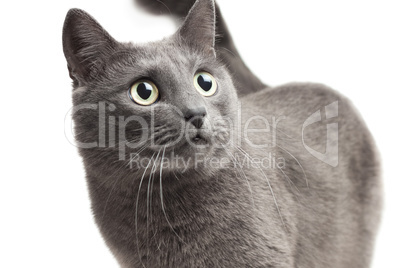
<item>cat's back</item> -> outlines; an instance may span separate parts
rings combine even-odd
[[[283,158],[281,176],[276,182],[278,186],[287,189],[288,195],[278,197],[278,201],[293,199],[298,212],[296,216],[290,213],[287,220],[293,222],[297,226],[294,257],[299,267],[369,267],[372,249],[379,222],[382,192],[380,178],[379,156],[371,135],[361,117],[349,100],[337,92],[321,84],[305,83],[292,83],[251,94],[240,99],[244,128],[247,120],[252,120],[253,116],[264,115],[269,126],[270,147],[261,150],[274,151],[276,160]]]
[[[267,118],[271,127],[279,129],[281,133],[276,133],[279,139],[284,140],[293,141],[297,140],[307,145],[311,145],[318,146],[313,149],[325,149],[326,142],[334,142],[338,141],[338,153],[353,154],[354,147],[349,147],[363,144],[375,150],[375,146],[371,135],[364,121],[350,100],[338,92],[322,84],[314,83],[291,83],[272,88],[267,88],[258,92],[250,94],[239,99],[243,117],[249,119],[256,115],[262,115]],[[333,167],[336,165],[335,161],[331,162],[332,159],[328,159]],[[378,157],[373,153],[372,157]],[[288,139],[291,135],[292,139]]]

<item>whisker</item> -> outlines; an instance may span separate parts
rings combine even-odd
[[[283,170],[282,168],[278,167],[278,168],[285,177],[286,177],[289,184],[292,189],[292,185],[295,188],[298,193],[300,193],[299,189],[297,187],[293,182]],[[299,203],[300,204],[301,204],[300,200],[297,194],[294,194],[294,195],[298,201]]]
[[[140,255],[138,232],[138,208],[140,191],[142,186],[143,180],[148,169],[155,155],[155,153],[154,153],[151,158],[141,178],[138,190],[136,202],[135,222],[136,234],[137,246],[137,250],[139,258],[143,267],[145,268],[145,266],[142,261],[142,259]]]
[[[267,182],[269,188],[272,196],[278,213],[281,221],[285,229],[287,230],[287,228],[285,224],[281,213],[278,205],[277,200],[274,193],[270,182],[268,178],[261,168],[257,165],[258,168],[261,172],[265,178]],[[243,153],[253,164],[254,162],[248,154],[248,153],[243,150],[242,148],[238,147],[236,147],[239,151]]]
[[[307,176],[304,169],[296,157],[288,151],[282,147],[276,144],[276,146],[277,146],[282,150],[284,151],[292,157],[298,164],[302,170],[303,173],[305,178],[307,188],[308,187],[309,187]]]
[[[296,139],[291,136],[287,134],[283,131],[277,128],[274,128],[275,131],[278,131],[284,135],[288,138],[294,140]]]
[[[173,16],[171,11],[169,7],[163,2],[160,0],[155,0],[164,6],[168,11],[170,14],[170,16]]]
[[[150,186],[151,182],[156,170],[156,164],[160,154],[161,150],[161,148],[158,152],[157,157],[156,157],[154,162],[152,168],[148,181],[147,194],[147,203],[146,201],[147,206],[146,213],[147,223],[146,227],[147,233],[147,261],[148,263],[149,251],[149,232],[150,212],[151,204],[150,193]]]
[[[153,214],[152,199],[153,201],[153,192],[155,176],[156,167],[156,160],[155,163],[155,169],[153,173],[152,177],[150,181],[150,199],[149,203],[150,207],[150,222],[152,222]],[[154,238],[156,234],[156,230],[154,230],[154,234],[153,236]],[[162,147],[159,151],[159,154],[162,149]]]
[[[173,174],[178,181],[180,181],[180,180],[177,175],[175,171],[173,171]]]
[[[160,192],[161,204],[162,210],[167,222],[174,234],[178,237],[180,241],[184,242],[181,237],[177,234],[170,222],[168,218],[164,207],[163,198],[163,193],[162,180],[163,162],[166,147],[164,147],[164,149],[161,162],[160,169]]]
[[[251,186],[247,177],[242,169],[239,170],[242,172],[243,176],[245,179],[248,186],[252,202],[253,207],[255,208],[255,204],[253,196],[253,194]],[[234,161],[240,166],[239,162],[237,160],[233,155],[234,154],[231,154],[229,150],[227,150],[224,146],[224,148],[226,152],[233,160]],[[237,174],[238,174],[238,172],[237,168],[235,169]]]
[[[293,185],[298,192],[300,193],[300,191],[297,187],[289,177],[283,170],[282,168],[278,167],[277,167],[286,178],[290,185]]]

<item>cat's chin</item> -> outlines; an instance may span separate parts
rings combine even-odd
[[[190,170],[201,169],[204,165],[205,159],[209,159],[215,155],[217,149],[212,142],[208,139],[200,135],[195,135],[190,141],[186,141],[176,145],[172,146],[164,146],[155,152],[159,154],[159,158],[163,158],[164,166],[164,171],[168,172],[171,171],[181,174],[188,172]]]
[[[182,177],[191,178],[190,182],[193,179],[197,179],[197,174],[201,176],[201,178],[216,169],[219,169],[219,167],[215,167],[210,164],[211,159],[218,158],[218,154],[219,149],[210,146],[205,148],[199,148],[191,146],[185,146],[180,150],[173,150],[168,152],[166,151],[163,157],[163,173],[169,177],[168,174],[173,175],[172,178],[176,176]]]
[[[214,150],[214,147],[212,143],[208,140],[197,136],[189,142],[185,142],[181,144],[168,148],[167,146],[166,151],[166,153],[169,153],[174,155],[176,157],[184,159],[182,160],[194,159],[198,156],[208,156],[212,154]]]

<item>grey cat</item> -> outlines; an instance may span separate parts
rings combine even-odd
[[[295,83],[273,88],[264,85],[245,65],[235,47],[221,15],[213,0],[184,1],[161,1],[149,8],[158,12],[165,6],[174,14],[182,16],[192,7],[182,25],[174,35],[161,41],[145,44],[120,43],[115,40],[91,17],[83,11],[74,8],[68,12],[63,31],[63,47],[73,85],[74,122],[79,152],[83,158],[94,217],[106,243],[122,267],[297,267],[301,268],[324,267],[369,267],[381,211],[381,187],[378,154],[369,131],[349,100],[324,85],[309,83]]]

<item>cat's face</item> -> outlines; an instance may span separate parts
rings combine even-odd
[[[200,5],[192,10],[183,25],[175,35],[162,41],[141,45],[118,43],[112,38],[87,14],[78,10],[71,11],[67,17],[63,35],[64,50],[69,64],[70,74],[74,81],[73,101],[75,109],[74,118],[78,142],[83,144],[81,151],[87,164],[100,163],[98,159],[119,160],[133,160],[133,154],[137,159],[154,158],[163,153],[166,158],[181,158],[185,161],[190,158],[194,165],[195,158],[218,156],[226,150],[233,138],[233,132],[236,128],[237,104],[236,91],[226,67],[216,58],[213,47],[215,39],[213,9],[205,5]],[[170,170],[179,169],[182,166],[169,165]],[[205,16],[206,11],[210,16]]]

